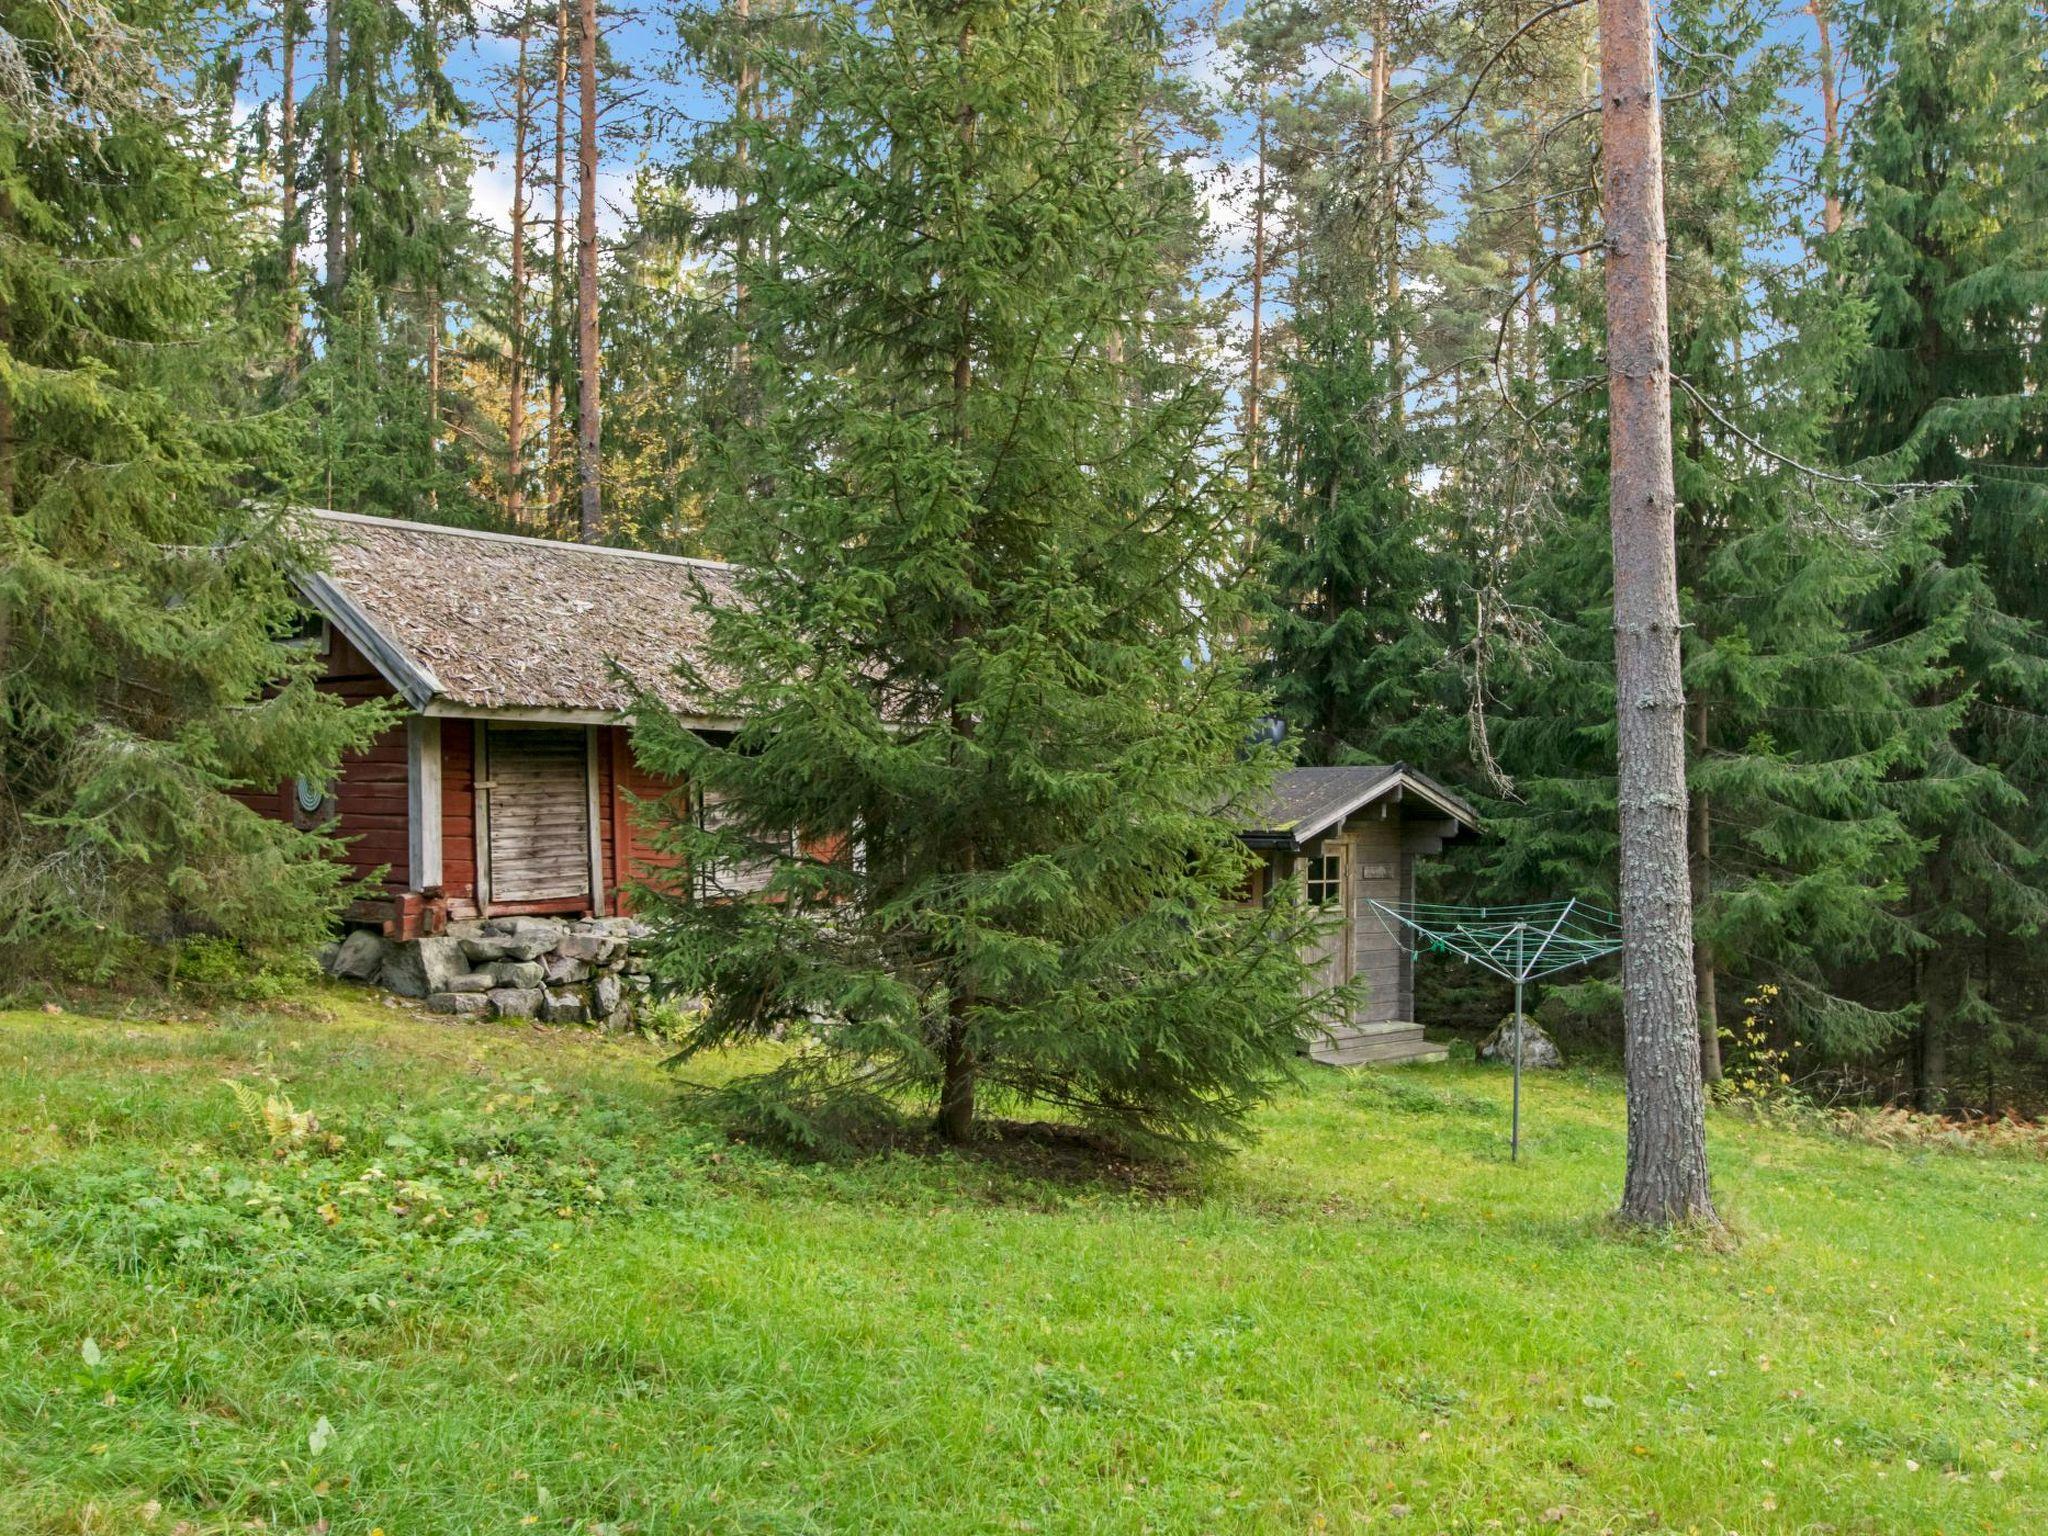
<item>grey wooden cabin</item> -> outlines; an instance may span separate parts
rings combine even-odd
[[[1279,881],[1302,874],[1308,898],[1333,909],[1340,922],[1320,945],[1316,959],[1327,984],[1363,980],[1366,996],[1352,1017],[1309,1046],[1310,1058],[1333,1065],[1443,1060],[1447,1052],[1427,1041],[1414,1010],[1413,957],[1370,908],[1371,900],[1399,903],[1414,901],[1416,860],[1478,830],[1477,815],[1466,802],[1427,776],[1400,764],[1298,768],[1280,775],[1269,803],[1240,834],[1265,859],[1255,894],[1262,897]]]

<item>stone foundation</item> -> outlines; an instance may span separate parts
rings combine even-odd
[[[556,1023],[593,1023],[609,1029],[631,1029],[652,988],[641,949],[652,930],[630,918],[558,918],[515,916],[448,924],[446,934],[396,942],[361,928],[321,950],[321,968],[338,979],[359,982],[424,1001],[430,1010],[447,1014],[499,1018],[533,1018]]]

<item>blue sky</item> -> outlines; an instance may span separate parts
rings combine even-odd
[[[633,103],[614,112],[607,125],[623,131],[607,143],[599,180],[605,230],[617,230],[637,167],[649,157],[664,158],[691,126],[722,113],[721,95],[684,69],[671,14],[663,9],[619,9],[604,21],[608,47],[633,73]],[[512,194],[511,129],[506,117],[509,102],[500,77],[514,59],[514,41],[483,30],[451,49],[450,69],[477,110],[471,130],[482,152],[473,184],[474,212],[502,228],[507,225]],[[1224,285],[1245,266],[1249,243],[1248,193],[1252,155],[1250,124],[1224,115],[1222,140],[1193,154],[1189,169],[1204,181],[1217,245],[1217,284]],[[1178,33],[1185,36],[1176,61],[1189,76],[1214,90],[1222,88],[1230,61],[1214,40],[1218,31],[1241,15],[1245,0],[1203,4],[1200,0],[1169,0]],[[1814,40],[1813,21],[1790,3],[1772,19],[1771,39],[1791,42],[1810,57]],[[301,90],[317,83],[320,45],[316,13],[315,35],[301,43]],[[264,71],[248,83],[251,95],[274,97],[274,74]],[[1818,98],[1808,90],[1799,103],[1818,141]],[[511,7],[479,14],[480,29],[498,26]],[[1325,68],[1343,67],[1343,60],[1325,59]]]

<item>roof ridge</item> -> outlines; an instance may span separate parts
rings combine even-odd
[[[591,545],[488,530],[467,528],[315,507],[294,508],[321,521],[391,527],[396,529],[541,548],[556,552],[592,554],[669,563],[720,571],[730,571],[737,568],[733,563],[615,546]]]

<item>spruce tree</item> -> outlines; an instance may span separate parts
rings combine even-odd
[[[246,504],[260,465],[288,469],[294,448],[288,421],[232,410],[251,358],[279,345],[272,312],[238,325],[230,301],[258,231],[242,218],[217,104],[190,97],[198,39],[190,13],[156,0],[122,0],[109,13],[117,28],[74,35],[41,0],[8,0],[0,15],[21,71],[0,97],[0,776],[0,984],[29,974],[122,973],[151,945],[205,931],[260,949],[311,937],[335,910],[343,875],[318,838],[257,814],[233,795],[297,776],[328,780],[343,749],[362,743],[380,722],[313,691],[309,658],[282,643],[296,613],[282,565],[309,556]]]
[[[1288,403],[1278,442],[1288,477],[1266,540],[1263,570],[1269,596],[1266,629],[1273,700],[1298,733],[1302,755],[1311,762],[1404,761],[1436,765],[1454,757],[1462,745],[1456,717],[1440,703],[1449,649],[1432,619],[1445,565],[1429,544],[1428,501],[1416,493],[1412,438],[1390,409],[1392,386],[1385,354],[1390,330],[1382,311],[1332,295],[1297,303],[1290,350],[1282,367]]]
[[[1300,946],[1314,920],[1287,892],[1263,907],[1239,900],[1250,860],[1231,829],[1272,766],[1246,746],[1261,706],[1229,648],[1236,601],[1217,576],[1228,550],[1220,394],[1204,377],[1138,353],[1164,262],[1194,218],[1190,188],[1162,170],[1144,107],[1157,85],[1160,23],[1148,6],[1113,0],[1033,0],[1025,5],[814,4],[803,51],[762,58],[764,89],[789,93],[791,130],[753,137],[754,190],[782,248],[741,266],[752,323],[785,343],[751,363],[772,370],[757,431],[735,432],[713,516],[736,557],[743,600],[717,612],[705,709],[740,722],[730,741],[710,745],[649,708],[638,732],[643,758],[695,785],[703,812],[662,832],[696,872],[697,898],[664,903],[662,976],[709,999],[686,1053],[786,1025],[803,1043],[743,1094],[790,1135],[820,1137],[835,1115],[877,1098],[933,1104],[942,1136],[965,1141],[991,1108],[1050,1107],[1139,1143],[1201,1147],[1236,1138],[1328,1001],[1304,995]],[[766,899],[719,900],[725,887],[760,881]]]
[[[1277,209],[1271,223],[1275,249],[1293,257],[1285,295],[1290,313],[1267,367],[1283,386],[1277,438],[1258,485],[1273,503],[1260,546],[1266,675],[1275,703],[1294,728],[1301,754],[1313,762],[1406,760],[1440,763],[1456,752],[1456,721],[1439,706],[1448,648],[1435,624],[1445,569],[1431,538],[1431,503],[1417,491],[1417,440],[1405,421],[1400,345],[1407,313],[1393,270],[1400,237],[1398,167],[1388,149],[1382,92],[1342,70],[1329,73],[1290,99],[1267,135]],[[1369,82],[1384,39],[1362,40],[1356,16],[1259,9],[1238,28],[1238,40],[1259,78],[1285,78],[1297,72],[1305,49],[1358,58]]]
[[[1959,725],[1934,754],[1913,825],[1932,845],[1901,910],[1915,937],[1911,962],[1884,978],[1880,1001],[1920,1011],[1911,1069],[1922,1106],[1942,1107],[1957,1067],[1989,1088],[2005,1055],[2048,1056],[2048,1034],[2038,1025],[2043,968],[2032,959],[2048,910],[2048,592],[2048,403],[2043,388],[2048,308],[2048,76],[2042,69],[2038,9],[2019,0],[1957,0],[1939,5],[1872,0],[1849,18],[1852,63],[1874,86],[1853,122],[1847,166],[1851,204],[1840,250],[1841,270],[1864,289],[1871,307],[1871,347],[1858,366],[1841,428],[1841,452],[1881,478],[1954,485],[1939,542],[1872,601],[1874,626],[1950,625],[1957,634],[1953,678],[1926,701],[1960,709]]]

